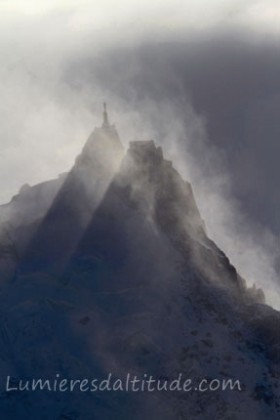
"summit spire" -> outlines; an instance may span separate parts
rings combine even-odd
[[[110,125],[108,117],[107,109],[107,105],[106,102],[104,102],[103,107],[103,128],[109,127]]]

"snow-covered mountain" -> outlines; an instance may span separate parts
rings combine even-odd
[[[131,142],[125,154],[115,128],[110,125],[105,109],[103,126],[93,132],[71,171],[56,181],[25,189],[10,203],[0,209],[2,215],[1,302],[1,320],[0,351],[1,381],[0,411],[8,419],[166,419],[213,419],[217,420],[278,419],[280,414],[279,397],[279,364],[280,358],[279,313],[265,304],[263,291],[248,288],[227,257],[207,235],[204,223],[199,213],[191,187],[164,157],[162,149],[150,141]],[[197,383],[201,379],[239,379],[242,390],[198,392],[195,388],[190,392],[96,392],[5,392],[3,383],[7,375],[12,376],[14,385],[20,379],[65,377],[69,379],[106,378],[110,372],[115,378],[125,378],[127,374],[173,380],[181,374]],[[52,191],[41,200],[31,200],[48,189]]]

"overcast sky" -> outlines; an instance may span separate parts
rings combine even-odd
[[[246,25],[258,30],[273,31],[279,30],[280,7],[278,0],[210,0],[206,1],[202,0],[157,0],[149,1],[145,0],[132,2],[128,0],[97,0],[93,2],[89,0],[51,0],[47,2],[43,0],[17,0],[12,2],[8,0],[1,0],[0,5],[1,12],[7,14],[2,18],[9,19],[38,18],[52,14],[69,15],[65,22],[66,27],[83,31],[91,29],[106,30],[113,24],[121,29],[121,25],[127,25],[133,31],[141,26],[141,31],[153,31],[157,28],[161,28],[165,31],[177,31],[188,26],[190,30],[221,25]]]
[[[100,105],[105,98],[109,101],[111,114],[125,143],[134,138],[153,138],[164,146],[184,175],[190,179],[196,188],[196,194],[211,235],[228,254],[244,275],[262,285],[279,277],[273,266],[278,262],[280,225],[280,198],[278,193],[280,138],[280,88],[279,84],[280,64],[280,3],[276,0],[198,0],[108,1],[34,0],[0,1],[0,203],[8,201],[24,183],[34,184],[53,177],[69,169],[93,127],[100,123]]]
[[[116,2],[112,0],[92,1],[51,0],[47,2],[43,0],[0,1],[0,75],[1,79],[0,96],[0,177],[4,180],[0,193],[0,202],[7,201],[23,182],[34,183],[69,167],[82,142],[82,138],[89,128],[88,103],[80,95],[76,96],[63,82],[64,73],[71,63],[90,57],[97,62],[102,54],[113,48],[128,47],[155,42],[178,41],[182,42],[201,37],[207,38],[213,34],[236,33],[250,33],[250,44],[256,44],[279,40],[280,5],[277,0],[256,0],[252,1],[240,0],[171,0],[138,1],[120,0]],[[74,109],[79,115],[73,120]]]

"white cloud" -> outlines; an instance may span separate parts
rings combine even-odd
[[[24,0],[10,1],[1,0],[0,5],[1,21],[12,21],[18,19],[38,19],[48,15],[55,20],[57,15],[61,15],[61,31],[68,30],[83,33],[89,31],[111,32],[114,38],[125,34],[136,35],[153,34],[183,30],[188,31],[212,27],[235,25],[248,26],[261,31],[265,25],[267,31],[279,31],[279,2],[275,0],[208,0],[157,0],[150,1],[146,0],[139,1],[121,0],[116,1],[112,0],[82,0],[78,2],[74,0]],[[53,28],[50,26],[50,36]]]

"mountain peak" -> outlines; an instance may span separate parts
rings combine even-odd
[[[80,400],[81,395],[64,393],[65,401],[56,398],[53,393],[41,394],[30,403],[28,418],[35,418],[36,403],[44,398],[52,419],[61,417],[61,406],[75,406],[79,412],[74,418],[92,418],[92,411],[100,418],[134,418],[136,409],[140,418],[161,418],[167,420],[187,417],[191,419],[219,418],[244,419],[263,409],[263,418],[278,419],[277,378],[279,367],[279,314],[263,304],[263,296],[255,289],[250,291],[227,257],[207,235],[190,183],[184,180],[164,156],[162,149],[152,141],[133,141],[125,154],[115,127],[111,125],[105,112],[103,125],[93,131],[71,170],[63,181],[56,196],[50,201],[45,216],[36,221],[29,218],[29,225],[19,226],[0,243],[0,273],[9,273],[2,277],[0,301],[3,321],[2,349],[9,349],[0,360],[2,372],[12,371],[14,376],[33,373],[35,377],[54,377],[60,369],[67,378],[89,378],[93,373],[103,378],[109,371],[120,377],[144,372],[157,378],[173,378],[179,371],[187,378],[239,378],[245,392],[229,393],[193,394],[159,393],[154,400],[152,393],[124,393],[122,398],[110,400],[103,392],[98,403],[91,398]],[[34,197],[34,186],[17,199],[17,215],[27,211],[21,204],[23,196]],[[4,416],[8,418],[18,394],[12,400],[5,398]],[[6,253],[14,256],[15,266],[7,258]]]
[[[81,153],[76,160],[76,164],[81,165],[88,165],[92,168],[100,169],[112,175],[117,169],[124,155],[124,149],[115,126],[110,124],[109,121],[106,108],[106,104],[104,104],[103,123],[101,127],[95,128],[89,137]]]

